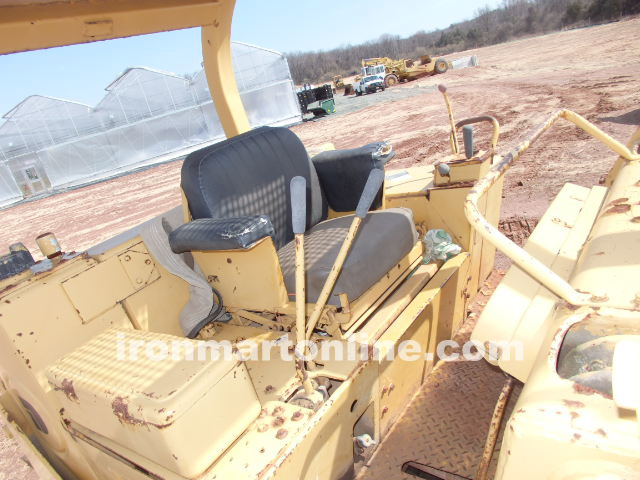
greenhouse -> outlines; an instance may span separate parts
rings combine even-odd
[[[206,77],[203,69],[192,77],[185,77],[144,67],[128,68],[106,88],[106,94],[95,107],[72,101],[36,95],[30,96],[4,115],[0,128],[0,206],[8,205],[26,197],[49,193],[111,177],[133,169],[178,158],[204,145],[222,140],[225,136],[209,93]],[[252,127],[267,125],[289,125],[301,121],[301,114],[287,62],[283,54],[247,44],[232,42],[234,69],[240,93]]]

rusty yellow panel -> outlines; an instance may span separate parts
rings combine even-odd
[[[605,304],[637,309],[640,304],[640,287],[637,280],[637,267],[640,263],[640,251],[637,240],[640,233],[640,213],[638,205],[640,201],[640,162],[627,162],[621,169],[608,192],[598,216],[593,225],[589,241],[586,243],[571,283],[578,289],[606,299]]]
[[[359,419],[373,406],[372,410],[376,411],[377,374],[378,368],[374,362],[368,362],[363,365],[347,380],[341,384],[332,396],[311,418],[305,434],[296,436],[281,454],[282,463],[269,465],[262,473],[264,477],[279,480],[301,479],[332,480],[339,478],[346,478],[352,467],[354,459],[353,442],[354,428]],[[219,475],[218,478],[243,478],[230,475]],[[379,439],[378,433],[371,432],[374,439]]]
[[[277,254],[271,237],[258,242],[248,249],[244,250],[210,251],[194,251],[193,256],[210,284],[220,292],[227,306],[240,309],[273,311],[288,304],[288,298]]]
[[[135,288],[123,268],[119,258],[113,257],[103,262],[98,264],[63,282],[62,286],[84,323],[87,323],[97,316],[113,307],[117,303],[135,292]]]
[[[160,277],[159,271],[153,259],[145,247],[144,243],[141,242],[118,256],[120,262],[132,285],[138,290],[155,281]]]
[[[384,436],[390,427],[402,412],[422,381],[428,345],[429,334],[433,321],[430,309],[425,307],[418,315],[408,329],[398,338],[391,338],[395,335],[392,331],[380,338],[381,342],[390,341],[394,343],[394,348],[387,351],[388,355],[392,350],[395,354],[393,360],[388,360],[386,357],[380,361],[379,370],[380,418],[380,427],[381,435]],[[409,340],[417,342],[419,349],[404,352],[407,356],[407,360],[400,357],[400,344]],[[412,356],[416,356],[420,359],[409,360]]]
[[[520,360],[506,357],[498,359],[487,356],[487,360],[498,365],[505,371],[522,381],[526,381],[538,355],[544,332],[549,328],[550,317],[558,298],[517,267],[512,266],[488,302],[472,334],[472,339],[481,342],[517,341],[523,345],[523,356]],[[525,249],[563,278],[567,280],[574,269],[578,256],[589,233],[602,201],[605,191],[601,186],[590,190],[576,185],[566,184],[541,219],[525,245]]]

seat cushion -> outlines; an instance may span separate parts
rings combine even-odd
[[[285,128],[261,127],[207,147],[189,154],[183,164],[181,174],[181,186],[185,194],[193,219],[211,218],[222,219],[266,215],[275,229],[274,240],[276,247],[280,248],[293,239],[291,220],[290,181],[294,176],[303,176],[307,182],[307,230],[326,217],[327,205],[322,193],[316,172],[302,143],[294,133]]]
[[[339,294],[346,294],[350,302],[357,299],[380,279],[411,250],[418,239],[410,209],[394,208],[369,213],[363,222],[348,255],[329,300],[329,304],[340,305]],[[352,215],[324,221],[320,223],[305,233],[306,299],[307,303],[315,303],[335,260],[353,219]],[[290,300],[295,300],[295,242],[292,241],[278,251],[279,260]]]

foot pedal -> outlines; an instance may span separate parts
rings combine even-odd
[[[405,473],[420,478],[428,480],[473,480],[466,477],[461,476],[441,470],[422,464],[411,461],[403,464],[401,470]]]

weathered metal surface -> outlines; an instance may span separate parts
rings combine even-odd
[[[484,362],[457,361],[440,363],[434,370],[376,452],[371,461],[358,475],[358,480],[391,480],[416,478],[400,471],[404,463],[412,461],[464,477],[473,478],[481,461],[484,445],[496,402],[506,379],[501,371]],[[517,386],[507,406],[506,416],[510,413],[521,389]],[[497,462],[497,453],[490,463],[489,478],[493,475]],[[498,447],[502,439],[504,425],[500,430],[497,441]]]
[[[587,133],[630,162],[640,161],[640,156],[599,129],[579,115],[567,110],[558,110],[527,139],[493,166],[487,175],[483,177],[469,193],[465,202],[465,214],[474,229],[506,255],[525,272],[561,298],[573,305],[600,306],[608,300],[594,293],[577,291],[566,281],[533,256],[512,242],[485,219],[478,205],[481,198],[504,174],[510,167],[544,132],[550,128],[561,118],[574,124]]]

